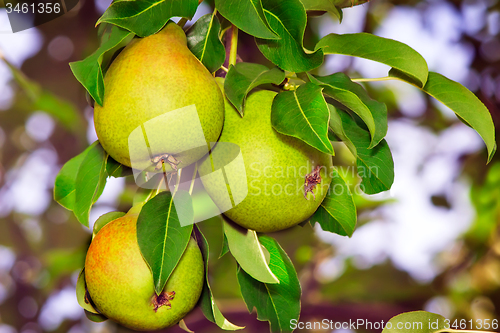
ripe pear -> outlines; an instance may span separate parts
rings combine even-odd
[[[212,75],[190,51],[187,46],[185,32],[178,26],[170,21],[164,29],[157,34],[132,40],[116,58],[109,67],[104,79],[105,92],[103,106],[96,105],[94,111],[94,122],[97,135],[102,146],[115,160],[127,166],[146,171],[161,170],[161,157],[165,162],[165,168],[167,172],[184,167],[195,162],[208,152],[211,142],[216,142],[221,132],[224,119],[224,104],[222,94]]]
[[[107,224],[95,236],[88,250],[85,263],[85,276],[88,292],[98,311],[110,319],[122,325],[135,330],[155,330],[171,326],[177,323],[196,305],[202,290],[204,279],[204,264],[200,250],[195,240],[191,239],[178,264],[169,278],[160,296],[156,295],[151,271],[141,254],[137,240],[136,225],[138,214],[129,213]]]
[[[271,106],[276,93],[271,91],[261,90],[252,93],[247,97],[243,119],[226,98],[224,128],[218,143],[211,154],[202,161],[199,167],[202,183],[214,202],[221,208],[227,200],[227,188],[212,178],[204,177],[215,169],[213,159],[217,157],[223,159],[215,162],[220,166],[231,162],[222,160],[227,157],[229,159],[235,157],[230,148],[225,148],[224,142],[230,142],[240,147],[246,174],[237,171],[238,176],[226,167],[226,177],[229,181],[230,194],[234,207],[222,213],[241,226],[260,232],[272,232],[288,228],[305,220],[315,212],[326,195],[331,181],[332,156],[319,151],[298,139],[281,134],[274,130],[271,123]],[[308,192],[305,187],[306,176],[310,176],[308,184]],[[240,203],[236,202],[237,197],[244,198]],[[245,195],[245,183],[249,192]]]

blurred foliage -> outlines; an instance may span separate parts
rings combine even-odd
[[[16,206],[11,207],[7,199],[28,168],[35,175],[39,166],[29,164],[33,155],[42,151],[51,153],[47,165],[51,167],[48,184],[53,184],[53,178],[61,166],[88,146],[86,135],[87,121],[91,121],[92,110],[86,103],[84,90],[72,75],[68,62],[83,59],[98,47],[98,38],[94,25],[99,16],[93,0],[82,0],[79,7],[60,18],[39,27],[43,40],[42,49],[31,58],[25,61],[19,71],[13,68],[14,79],[9,83],[15,94],[10,106],[0,113],[0,257],[0,332],[4,324],[13,327],[16,332],[44,332],[44,318],[58,316],[45,314],[47,300],[67,288],[74,289],[91,236],[69,212],[51,200],[40,213],[29,214]],[[486,166],[486,150],[460,158],[462,176],[471,180],[471,201],[476,209],[476,217],[470,228],[452,247],[434,258],[444,268],[437,277],[427,282],[417,281],[388,261],[366,269],[359,269],[351,259],[346,260],[343,273],[334,280],[326,280],[317,273],[320,266],[335,257],[337,249],[320,241],[312,228],[308,225],[273,234],[293,261],[303,287],[301,321],[327,318],[339,321],[361,318],[374,321],[384,321],[401,312],[421,309],[429,302],[441,301],[451,305],[451,318],[482,319],[499,317],[500,301],[500,160],[499,154]],[[243,332],[267,331],[267,324],[256,321],[255,314],[248,314],[237,287],[236,264],[230,254],[218,259],[222,246],[222,226],[218,217],[199,224],[210,245],[210,283],[221,310],[231,322],[248,327]],[[500,121],[500,95],[498,85],[500,77],[500,62],[492,60],[484,50],[487,43],[500,42],[500,36],[491,34],[487,24],[473,35],[461,31],[460,39],[473,47],[475,54],[470,70],[478,79],[476,93],[489,109],[496,124]],[[363,30],[372,33],[395,6],[410,6],[423,13],[435,1],[405,0],[378,0],[362,5],[368,8]],[[79,317],[66,316],[51,332],[130,332],[108,321],[101,324],[92,324],[81,310]],[[56,121],[51,137],[39,142],[29,135],[26,125],[34,111],[43,111]],[[425,113],[411,120],[422,126],[439,133],[457,121],[446,117],[429,101]],[[364,196],[354,195],[361,225],[380,217],[377,212],[392,201],[368,199]],[[378,85],[367,85],[368,93],[387,104],[390,119],[404,118],[397,106],[396,97],[390,88]],[[55,59],[48,51],[50,42],[62,34],[69,38],[74,46],[72,55],[63,61]],[[253,39],[241,32],[240,55],[244,61],[265,63]],[[139,192],[131,179],[127,179],[124,189],[114,206],[117,210],[128,211]],[[217,327],[205,320],[200,310],[195,310],[186,319],[186,326],[197,332],[218,332]],[[336,152],[335,161],[336,165],[352,165],[352,157],[347,149],[334,146]],[[500,1],[485,2],[484,18],[500,11]],[[472,1],[442,0],[459,10]],[[308,28],[305,36],[315,43],[319,38]],[[51,197],[51,185],[45,185],[45,195]],[[442,207],[442,198],[436,197],[432,201]],[[354,189],[357,179],[346,179]],[[106,207],[110,205],[97,202],[96,207]],[[172,328],[167,332],[181,332],[180,328]]]

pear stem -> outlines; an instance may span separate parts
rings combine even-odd
[[[188,19],[184,17],[180,19],[177,24],[179,26],[182,28],[184,27],[188,20]]]
[[[234,25],[232,25],[231,40],[231,44],[228,63],[228,68],[232,65],[236,64],[237,55],[238,37],[238,28]]]

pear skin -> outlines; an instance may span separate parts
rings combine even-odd
[[[178,26],[170,21],[163,30],[156,34],[143,38],[136,38],[118,55],[109,68],[104,78],[105,92],[103,106],[95,105],[94,122],[97,135],[102,146],[117,161],[127,166],[146,171],[161,170],[161,159],[165,161],[165,170],[169,172],[189,165],[195,162],[208,152],[211,142],[216,142],[220,135],[224,119],[224,104],[222,94],[212,75],[190,51],[187,47],[185,32]]]
[[[124,326],[140,331],[161,329],[175,324],[194,308],[201,294],[204,278],[204,265],[201,252],[195,240],[191,239],[177,266],[168,280],[162,294],[156,295],[151,271],[141,254],[137,240],[136,225],[138,214],[128,214],[107,224],[97,233],[88,250],[85,263],[85,277],[89,294],[97,309],[108,318]]]
[[[240,226],[260,232],[273,232],[291,227],[309,218],[316,210],[328,192],[331,179],[332,157],[319,151],[296,138],[278,133],[271,126],[271,108],[276,92],[261,90],[251,93],[248,97],[245,104],[244,117],[242,118],[234,107],[225,99],[225,121],[223,131],[218,144],[214,149],[212,155],[217,155],[216,149],[224,149],[224,142],[230,142],[240,147],[246,174],[239,177],[233,176],[229,185],[232,202],[236,202],[235,198],[247,195],[242,201],[223,213]],[[228,188],[216,183],[209,178],[201,177],[204,186],[214,202],[220,207],[226,205]],[[203,159],[199,169],[201,175],[212,172],[210,156]],[[245,192],[241,184],[247,184],[248,193]],[[306,175],[310,180],[306,183]],[[226,160],[222,164],[231,162]],[[232,170],[225,170],[227,174]]]

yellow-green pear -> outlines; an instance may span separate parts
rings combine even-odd
[[[212,75],[190,51],[187,47],[185,32],[178,26],[170,21],[164,29],[157,34],[132,40],[111,64],[104,78],[105,93],[102,107],[96,104],[94,112],[94,122],[97,135],[101,144],[111,157],[123,164],[141,170],[162,170],[162,158],[167,172],[184,167],[195,162],[208,152],[211,142],[216,142],[222,130],[224,115],[224,104],[222,94]]]
[[[141,254],[137,240],[136,225],[138,215],[131,212],[103,226],[92,241],[87,253],[85,264],[85,276],[88,292],[98,311],[110,319],[122,325],[135,330],[155,330],[171,326],[179,322],[196,305],[202,290],[204,279],[204,265],[201,252],[195,240],[191,239],[177,266],[172,273],[160,295],[155,294],[153,279],[150,269]]]
[[[332,157],[319,151],[300,140],[293,137],[280,134],[273,129],[271,122],[271,106],[276,93],[271,91],[261,90],[250,94],[245,102],[244,117],[240,117],[239,113],[226,99],[224,128],[218,143],[211,154],[202,161],[199,170],[204,187],[220,210],[228,217],[240,226],[260,232],[273,232],[291,227],[309,218],[316,210],[326,195],[331,181]],[[241,150],[244,168],[237,165],[233,147],[225,145],[226,141],[238,145]],[[219,179],[210,176],[211,172],[223,166],[227,186]],[[225,208],[235,206],[225,212]]]

